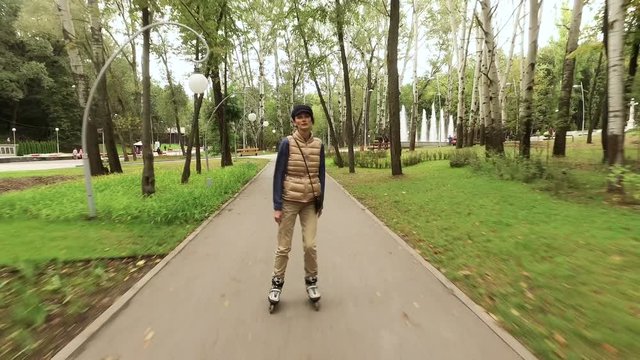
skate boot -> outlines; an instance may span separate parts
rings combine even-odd
[[[279,277],[272,277],[272,287],[268,294],[268,299],[270,304],[269,308],[269,312],[272,313],[275,309],[276,305],[279,303],[283,285],[284,283],[284,279]]]
[[[317,277],[315,276],[314,276],[305,277],[306,290],[310,301],[311,301],[314,306],[316,310],[319,310],[319,301],[321,297],[320,293],[316,284],[317,282]]]

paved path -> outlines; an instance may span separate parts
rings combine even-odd
[[[302,248],[298,222],[281,304],[276,313],[269,315],[266,297],[269,286],[275,243],[276,226],[272,219],[271,184],[274,161],[259,177],[210,223],[163,269],[143,287],[125,308],[95,334],[73,357],[79,359],[329,359],[521,359],[514,350],[446,287],[402,244],[346,194],[332,179],[328,179],[325,214],[320,218],[318,246],[320,268],[319,285],[323,297],[320,312],[314,311],[307,301],[303,283]]]

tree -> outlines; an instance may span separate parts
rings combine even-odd
[[[534,78],[536,65],[538,45],[538,36],[540,24],[540,13],[542,0],[530,0],[529,17],[529,41],[526,62],[526,68],[522,83],[522,98],[519,109],[520,113],[519,118],[523,125],[521,135],[520,157],[530,158],[530,139],[532,127],[534,83]]]
[[[609,13],[607,18],[608,28],[608,109],[608,164],[612,170],[617,166],[622,166],[624,162],[624,134],[625,114],[624,91],[625,82],[624,53],[624,24],[626,9],[625,0],[607,0]],[[622,176],[618,175],[615,181],[609,183],[609,191],[623,192]]]
[[[584,0],[574,0],[573,13],[569,34],[567,41],[564,61],[563,64],[563,73],[561,89],[561,95],[559,100],[557,116],[558,115],[553,151],[553,156],[565,156],[566,146],[566,133],[570,128],[570,107],[576,61],[574,53],[578,46],[578,41]]]
[[[85,109],[88,92],[88,82],[83,65],[83,59],[81,58],[75,28],[67,0],[56,0],[56,6],[62,27],[63,36],[66,44],[66,48],[70,63],[71,72],[73,76],[79,104],[82,109]],[[94,176],[104,174],[98,144],[98,138],[97,127],[93,118],[90,116],[87,121],[86,140],[88,148],[84,150],[89,161],[91,174]]]
[[[485,116],[487,123],[485,130],[485,145],[488,153],[493,153],[504,154],[503,143],[504,139],[499,98],[499,81],[497,71],[496,47],[492,21],[492,14],[493,12],[490,0],[482,0],[481,4],[482,16],[481,27],[484,34],[485,48],[485,60],[487,61],[486,72],[482,74],[486,83],[484,87],[489,94],[484,96],[488,99],[489,105],[486,109],[488,113]]]
[[[102,77],[99,81],[96,90],[96,104],[94,113],[94,117],[100,121],[103,127],[102,131],[103,133],[110,170],[113,173],[122,173],[122,170],[116,145],[113,124],[108,103],[109,99],[107,88],[107,81],[106,77]],[[105,64],[103,39],[102,34],[102,22],[97,0],[88,0],[88,6],[90,11],[91,33],[91,41],[93,56],[92,60],[97,73],[99,73]]]
[[[340,48],[341,60],[345,90],[346,120],[346,128],[348,152],[349,172],[354,174],[355,170],[354,141],[353,127],[351,89],[349,74],[349,66],[347,60],[346,52],[344,44],[344,24],[345,12],[339,0],[335,0],[336,8],[336,26],[339,46]]]
[[[149,61],[150,47],[150,30],[148,29],[143,32],[142,74],[142,120],[143,134],[142,132],[143,155],[142,194],[146,196],[152,195],[155,191],[155,181],[154,158],[151,146],[152,131],[151,128],[151,101],[150,97],[151,85]],[[151,15],[148,0],[141,0],[142,26],[144,27],[150,25],[151,21]]]
[[[399,29],[400,17],[400,4],[399,0],[390,0],[390,11],[389,32],[387,46],[387,63],[388,85],[387,94],[389,114],[391,149],[391,160],[392,176],[402,175],[400,132],[400,107],[399,76],[397,66]]]
[[[316,69],[316,65],[312,60],[309,48],[310,47],[305,28],[306,28],[306,18],[304,23],[302,20],[301,11],[297,3],[293,4],[297,22],[297,30],[303,43],[305,55],[307,62],[307,69],[309,70],[311,78],[314,82],[319,99],[328,122],[329,130],[332,139],[336,139],[336,132],[333,123],[331,113],[330,113],[318,80]],[[340,153],[339,145],[338,141],[334,141],[335,161],[338,167],[344,167],[344,162]]]

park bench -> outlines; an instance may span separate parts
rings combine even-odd
[[[244,155],[258,155],[259,151],[259,149],[257,148],[239,148],[241,149],[237,149],[237,154],[242,157]]]
[[[377,150],[382,149],[386,150],[389,149],[390,142],[382,142],[382,143],[377,140],[376,139],[373,143],[368,146],[368,149],[371,150]]]

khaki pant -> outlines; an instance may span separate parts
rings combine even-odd
[[[293,231],[297,216],[299,215],[302,229],[302,233],[304,254],[304,264],[305,276],[317,276],[318,271],[316,245],[316,237],[318,216],[315,211],[315,206],[313,202],[307,203],[284,201],[282,211],[283,213],[281,222],[278,231],[278,245],[275,254],[274,269],[273,276],[284,278],[291,247]]]

